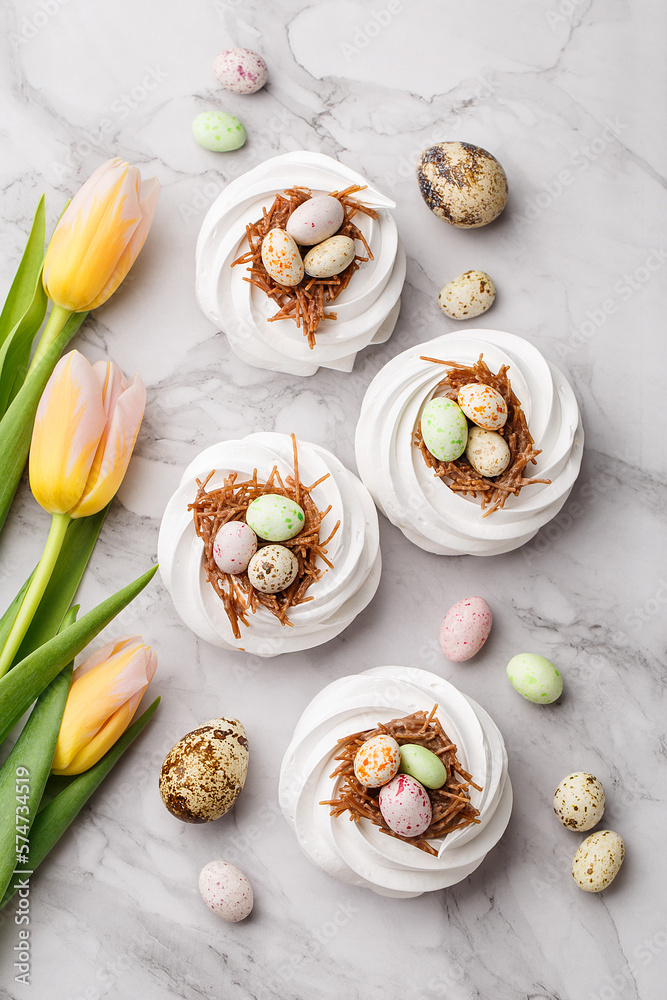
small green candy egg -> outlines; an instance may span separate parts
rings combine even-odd
[[[195,140],[203,147],[211,151],[222,152],[230,151],[240,148],[245,144],[247,136],[245,128],[239,119],[232,115],[222,112],[202,112],[196,116],[192,125],[192,130]]]
[[[448,462],[458,459],[465,450],[468,437],[468,424],[465,416],[456,402],[445,397],[437,397],[430,400],[423,409],[420,424],[424,443],[431,454],[440,461]]]
[[[507,675],[514,689],[523,697],[536,704],[550,704],[559,698],[563,690],[563,681],[559,672],[550,661],[540,655],[532,653],[524,653],[513,656],[507,666]]]
[[[250,503],[246,512],[246,522],[259,537],[268,541],[281,542],[295,537],[303,528],[305,523],[304,510],[294,501],[279,494],[264,494]]]
[[[400,759],[399,772],[410,775],[427,788],[436,789],[443,786],[447,778],[447,771],[445,766],[437,755],[423,746],[416,744],[405,744],[400,747]]]

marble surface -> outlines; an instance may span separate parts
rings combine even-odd
[[[0,916],[0,996],[61,1000],[129,996],[152,998],[365,998],[391,995],[450,1000],[653,1000],[663,994],[666,966],[663,651],[667,582],[664,515],[664,299],[665,129],[664,5],[584,0],[487,0],[444,5],[436,0],[275,0],[273,4],[220,0],[192,4],[19,0],[3,5],[0,67],[3,243],[0,288],[10,283],[39,193],[46,190],[48,219],[54,223],[66,200],[105,157],[122,155],[159,177],[164,191],[147,245],[123,288],[88,320],[74,343],[90,360],[110,357],[128,373],[140,371],[148,387],[147,411],[130,472],[105,526],[79,593],[88,608],[154,562],[160,515],[186,464],[205,446],[255,430],[302,430],[354,469],[353,434],[361,399],[372,376],[398,351],[456,328],[436,306],[439,287],[465,269],[487,269],[498,286],[497,302],[475,325],[524,335],[566,372],[579,398],[587,438],[582,473],[564,510],[523,549],[490,559],[440,557],[420,551],[381,517],[384,571],[376,599],[342,635],[322,648],[268,660],[221,652],[189,634],[157,579],[108,632],[142,631],[160,655],[153,689],[164,697],[155,720],[34,877],[30,897],[31,986],[14,983],[16,928],[11,911]],[[313,694],[336,677],[384,663],[405,663],[437,671],[489,710],[505,736],[516,803],[507,834],[474,874],[454,888],[409,900],[387,900],[329,879],[304,859],[277,805],[277,770],[296,721]],[[351,375],[323,370],[308,380],[247,368],[197,308],[193,289],[195,241],[206,210],[228,181],[270,156],[302,147],[335,155],[392,196],[409,266],[400,319],[391,341],[362,353]],[[160,761],[178,737],[218,712],[237,715],[248,729],[252,755],[247,785],[233,813],[203,828],[182,825],[165,811],[156,789]],[[511,184],[508,209],[491,228],[453,231],[427,211],[413,177],[415,157],[427,144],[452,137],[483,145],[502,161]],[[551,812],[551,794],[562,777],[576,768],[593,771],[608,791],[605,824],[625,837],[628,857],[615,885],[599,896],[580,893],[568,870],[580,837],[561,827]],[[40,553],[48,524],[23,483],[0,544],[0,595],[6,604]],[[490,602],[496,619],[491,638],[476,660],[460,665],[445,662],[436,644],[440,619],[454,601],[478,592]],[[205,909],[196,889],[200,867],[218,857],[238,863],[255,886],[255,912],[244,924],[226,925]],[[526,649],[541,652],[561,668],[567,690],[559,703],[546,709],[520,700],[503,675],[509,656]],[[249,98],[219,91],[210,67],[217,51],[234,45],[253,47],[267,59],[272,77],[265,90]],[[250,133],[246,147],[227,156],[203,151],[190,136],[193,115],[216,107],[240,115]]]

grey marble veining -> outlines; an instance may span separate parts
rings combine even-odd
[[[105,525],[79,594],[88,608],[154,562],[160,516],[188,461],[217,440],[261,430],[295,431],[332,450],[354,470],[354,428],[365,388],[384,363],[403,349],[457,328],[436,306],[439,287],[468,268],[486,269],[499,287],[494,309],[474,323],[527,337],[569,376],[581,406],[587,440],[581,475],[562,513],[521,550],[489,559],[436,557],[417,549],[381,517],[384,571],[376,598],[342,635],[322,648],[269,660],[223,653],[196,639],[180,622],[158,578],[110,628],[112,635],[137,630],[158,649],[159,713],[141,741],[114,771],[35,877],[31,886],[31,987],[13,982],[13,911],[0,914],[0,997],[69,1000],[126,997],[245,1000],[405,996],[411,1000],[656,1000],[663,995],[667,956],[665,869],[664,619],[667,602],[664,501],[665,242],[664,9],[656,0],[640,5],[573,0],[441,3],[437,0],[203,1],[196,4],[19,0],[3,7],[0,71],[4,248],[0,288],[8,289],[41,190],[52,226],[66,200],[105,157],[119,154],[159,177],[163,194],[148,242],[126,283],[84,326],[73,344],[91,360],[109,357],[147,382],[148,406],[131,468]],[[415,899],[389,901],[330,879],[307,863],[277,807],[280,760],[301,712],[314,693],[338,676],[384,663],[408,663],[439,672],[490,711],[506,739],[516,803],[507,833],[478,870],[459,886]],[[267,157],[302,147],[336,156],[392,196],[409,266],[398,326],[388,343],[362,352],[351,375],[323,370],[304,380],[243,365],[199,311],[194,294],[194,247],[206,211],[228,182]],[[203,828],[180,825],[161,804],[156,779],[163,756],[182,734],[216,713],[237,715],[250,733],[251,763],[247,785],[232,813]],[[475,231],[451,230],[427,211],[414,180],[415,157],[427,144],[452,137],[478,143],[498,156],[509,176],[510,202],[494,226]],[[604,824],[624,836],[628,855],[616,883],[599,897],[578,892],[568,872],[580,836],[560,827],[550,811],[553,790],[564,775],[578,769],[594,771],[608,791]],[[0,543],[0,595],[5,606],[36,561],[49,524],[23,483]],[[488,644],[468,665],[445,662],[436,641],[441,617],[454,601],[477,592],[490,601],[496,621]],[[247,922],[227,926],[206,910],[196,890],[200,867],[219,856],[239,864],[254,885],[256,906]],[[503,675],[508,658],[523,649],[541,652],[561,668],[567,689],[559,704],[546,709],[520,700]],[[210,66],[217,51],[237,44],[255,48],[270,64],[270,84],[255,96],[230,95],[218,88]],[[246,147],[227,155],[205,152],[190,137],[193,115],[213,107],[240,115],[250,135]]]

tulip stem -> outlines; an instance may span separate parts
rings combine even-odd
[[[63,544],[66,532],[71,519],[68,513],[54,513],[52,517],[52,523],[44,550],[0,654],[0,678],[9,671],[19,648],[38,607],[51,576]]]
[[[39,342],[36,351],[29,368],[28,375],[32,372],[43,356],[63,329],[73,312],[64,309],[58,305],[54,304]]]

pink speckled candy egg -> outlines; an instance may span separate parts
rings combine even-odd
[[[248,49],[238,47],[233,49],[222,51],[216,56],[213,67],[214,73],[224,88],[232,92],[240,94],[248,94],[256,92],[266,84],[268,77],[268,68],[262,57]]]
[[[432,816],[432,808],[430,799],[425,789],[417,780],[406,774],[398,774],[387,784],[382,787],[379,794],[379,807],[385,822],[392,831],[403,837],[418,837],[430,826]]]
[[[249,915],[253,907],[253,891],[247,878],[236,866],[221,860],[209,862],[202,870],[199,877],[199,891],[206,905],[217,915],[228,922],[239,922]]]
[[[451,661],[462,662],[471,658],[479,651],[486,641],[490,633],[493,617],[490,607],[483,598],[475,596],[461,600],[451,607],[443,619],[439,635],[439,641],[442,652]]]
[[[487,430],[497,431],[505,425],[508,414],[507,405],[502,395],[496,390],[490,386],[478,383],[471,383],[462,387],[458,392],[457,401],[464,414],[476,425]]]
[[[213,546],[213,557],[217,566],[222,572],[237,575],[245,571],[251,558],[257,550],[257,536],[247,523],[240,521],[230,521],[223,525],[216,534]]]
[[[354,772],[356,777],[364,786],[374,788],[382,786],[391,780],[398,771],[401,759],[399,745],[395,739],[389,735],[379,734],[365,741],[356,753],[354,761]]]

